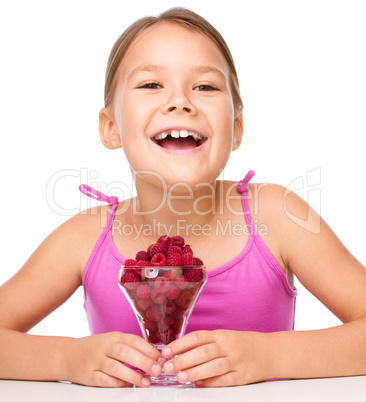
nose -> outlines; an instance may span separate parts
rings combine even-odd
[[[179,113],[183,113],[194,114],[196,110],[195,106],[193,104],[187,95],[182,91],[175,91],[167,100],[162,112],[167,113],[173,113],[171,112]]]

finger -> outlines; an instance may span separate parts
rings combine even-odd
[[[225,387],[239,385],[238,381],[237,381],[236,377],[235,372],[230,372],[219,376],[217,376],[201,380],[199,380],[195,381],[195,382],[196,387],[202,388],[207,387]]]
[[[131,383],[109,375],[101,371],[98,370],[93,373],[92,379],[91,383],[84,384],[86,385],[107,388],[112,388],[131,387],[132,385]]]
[[[122,334],[124,335],[122,340],[121,341],[122,344],[126,344],[139,351],[143,354],[147,356],[148,356],[155,361],[158,361],[160,357],[161,359],[161,354],[157,349],[144,339],[141,337],[136,335],[128,334]]]
[[[162,349],[162,356],[165,358],[169,358],[173,356],[177,355],[185,351],[190,350],[199,346],[206,344],[215,342],[216,339],[212,331],[195,331],[184,336],[174,341]]]
[[[165,372],[170,373],[176,372],[200,365],[218,358],[224,357],[215,343],[211,344],[206,344],[198,347],[192,350],[182,354],[172,359],[165,363],[163,367]]]
[[[199,380],[206,379],[218,376],[221,376],[230,372],[228,365],[227,359],[223,358],[220,358],[213,360],[195,367],[190,368],[186,370],[182,371],[177,374],[177,380],[182,383],[193,381],[192,382]]]
[[[120,361],[110,358],[106,360],[102,369],[102,373],[103,373],[113,378],[122,380],[140,387],[148,387],[151,382],[148,376],[144,375],[141,373],[127,366]],[[112,378],[108,380],[113,381]]]
[[[126,363],[152,375],[160,375],[162,368],[159,363],[138,350],[135,349],[128,345],[124,344],[115,344],[108,356],[114,360],[121,363],[121,362]],[[120,378],[125,378],[116,376]]]

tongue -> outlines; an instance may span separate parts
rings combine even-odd
[[[170,136],[169,136],[160,142],[160,146],[161,146],[167,149],[178,150],[191,149],[197,147],[197,143],[196,142],[191,136],[184,138],[174,138]]]

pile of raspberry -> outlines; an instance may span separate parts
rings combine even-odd
[[[143,317],[145,328],[151,343],[156,344],[167,344],[175,340],[181,329],[183,322],[183,317],[202,285],[205,273],[202,261],[198,258],[193,256],[193,252],[190,246],[186,245],[182,236],[170,236],[160,236],[156,243],[150,245],[146,251],[139,251],[134,259],[126,259],[122,276],[120,282],[127,292],[133,302],[136,309]],[[167,267],[178,267],[173,269]],[[154,271],[154,267],[159,268]]]

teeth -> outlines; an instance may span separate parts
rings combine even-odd
[[[183,129],[184,130],[172,130],[170,134],[172,138],[185,138],[189,136],[191,136],[197,141],[203,140],[201,139],[204,138],[200,135],[194,132]],[[153,137],[155,140],[160,141],[167,137],[169,134],[165,133],[167,132],[163,132]]]

